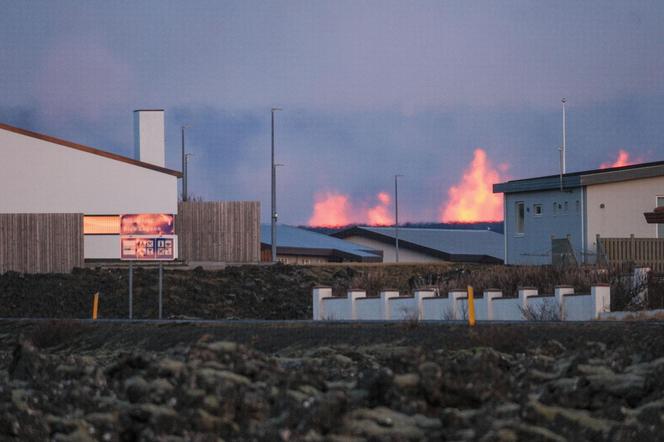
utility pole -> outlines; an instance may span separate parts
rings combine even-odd
[[[190,157],[194,155],[195,154],[190,153],[186,153],[185,156],[184,166],[183,173],[184,180],[183,183],[184,195],[186,195],[188,201],[188,166],[190,159]]]
[[[282,110],[279,108],[272,108],[271,111],[271,246],[272,262],[277,262],[277,242],[276,225],[278,214],[277,216],[276,199],[276,175],[275,152],[275,112]]]
[[[562,113],[563,123],[562,128],[563,132],[562,149],[562,173],[565,174],[566,172],[566,105],[565,107],[566,102],[566,98],[562,98],[561,103],[562,101]]]
[[[404,176],[397,173],[394,177],[395,195],[395,239],[396,259],[396,263],[400,262],[399,261],[399,229],[398,206],[398,178]]]
[[[183,202],[188,200],[187,189],[187,176],[186,165],[185,140],[185,129],[189,128],[189,125],[182,125],[181,128],[181,138],[182,172],[183,176],[182,179],[182,200]]]

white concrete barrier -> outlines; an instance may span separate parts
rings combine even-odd
[[[356,289],[349,290],[345,297],[333,297],[331,287],[314,287],[312,294],[314,320],[466,320],[468,313],[467,290],[451,290],[446,297],[438,294],[432,289],[416,290],[412,296],[401,296],[397,290],[383,290],[378,297],[367,297],[365,291]],[[475,316],[478,321],[489,320],[505,321],[532,320],[593,320],[610,310],[610,288],[608,284],[595,284],[589,294],[576,294],[571,286],[557,286],[553,295],[539,295],[537,288],[527,287],[519,288],[517,297],[504,297],[502,291],[495,289],[488,289],[475,300]]]

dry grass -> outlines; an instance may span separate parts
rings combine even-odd
[[[536,287],[541,294],[553,294],[556,285],[571,285],[577,293],[589,293],[592,285],[598,283],[607,283],[611,284],[612,302],[611,310],[642,310],[646,308],[664,308],[664,277],[651,276],[646,284],[634,286],[630,278],[631,272],[625,269],[609,269],[592,266],[575,267],[561,269],[550,266],[514,266],[470,264],[466,265],[454,265],[446,263],[426,265],[375,265],[354,266],[346,270],[352,270],[352,275],[347,286],[342,284],[336,288],[338,294],[343,295],[348,288],[357,288],[366,290],[369,296],[377,296],[380,291],[388,288],[397,289],[403,294],[410,294],[417,289],[433,287],[443,294],[455,289],[463,289],[472,285],[476,293],[481,293],[488,288],[496,288],[503,291],[503,296],[516,296],[519,287]],[[644,298],[640,295],[647,287],[649,295]],[[546,313],[547,317],[556,315]]]

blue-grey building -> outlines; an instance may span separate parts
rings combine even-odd
[[[505,264],[552,264],[552,239],[568,239],[577,261],[594,263],[596,259],[596,244],[598,236],[619,238],[631,236],[645,238],[664,237],[663,227],[647,223],[643,215],[655,207],[664,205],[664,161],[621,167],[586,171],[511,181],[493,185],[493,192],[504,194],[504,218]]]

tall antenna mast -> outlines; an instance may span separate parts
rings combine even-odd
[[[562,125],[563,134],[562,145],[562,157],[561,155],[562,163],[561,165],[562,169],[562,173],[565,174],[566,172],[566,105],[565,107],[566,102],[566,98],[562,98],[561,103],[562,101],[562,120],[563,118]]]

